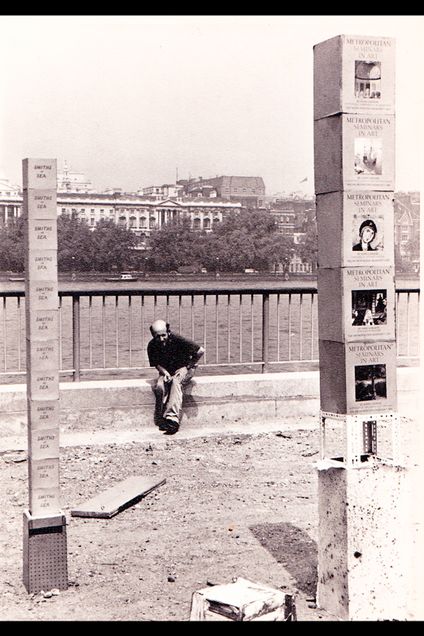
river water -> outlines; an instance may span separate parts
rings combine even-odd
[[[270,290],[269,360],[273,363],[289,361],[309,365],[318,358],[317,295],[308,293],[307,288],[316,288],[316,280],[296,280],[264,279],[254,276],[250,277],[226,277],[203,280],[146,278],[135,281],[59,281],[59,290],[63,292],[81,292],[80,307],[81,342],[80,352],[82,369],[88,370],[122,368],[147,367],[146,346],[150,337],[149,326],[155,318],[163,318],[169,321],[172,329],[204,345],[206,349],[203,365],[233,365],[241,371],[259,371],[262,358],[262,290]],[[9,299],[0,309],[0,372],[4,374],[25,369],[25,321],[24,300]],[[398,350],[399,355],[417,355],[418,333],[418,294],[410,294],[408,303],[407,294],[400,294],[397,314]],[[73,369],[72,342],[72,297],[63,297],[60,315],[60,348],[61,370]],[[24,291],[24,282],[6,280],[0,283],[0,291]],[[396,288],[418,288],[419,280],[397,280]],[[275,290],[295,288],[305,293],[277,294]],[[105,297],[84,295],[93,291],[108,293]],[[213,366],[214,372],[229,370],[226,366]],[[170,296],[149,295],[170,290]],[[130,290],[137,293],[130,297],[124,294]],[[210,293],[189,294],[196,290]],[[210,294],[215,290],[221,294]],[[224,294],[236,291],[241,293]]]

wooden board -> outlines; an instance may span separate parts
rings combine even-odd
[[[77,508],[71,510],[71,516],[102,518],[110,518],[125,509],[136,503],[143,497],[153,490],[166,482],[166,479],[151,478],[132,476],[89,500]]]

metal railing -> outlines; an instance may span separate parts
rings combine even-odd
[[[71,375],[76,382],[84,375],[98,373],[121,374],[148,369],[147,344],[150,337],[149,326],[154,319],[160,317],[170,322],[172,329],[204,346],[206,351],[201,367],[219,368],[220,372],[232,372],[234,367],[240,372],[260,368],[265,372],[276,366],[303,363],[312,366],[318,359],[317,288],[307,287],[248,289],[227,289],[103,290],[59,291],[59,367],[62,374]],[[0,378],[12,377],[25,374],[25,295],[23,291],[0,292]],[[418,361],[419,288],[396,289],[396,330],[398,362],[409,364]]]

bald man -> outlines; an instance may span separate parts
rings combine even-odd
[[[190,381],[193,376],[199,360],[204,355],[204,349],[193,341],[189,340],[178,334],[171,332],[169,324],[162,320],[155,320],[150,327],[152,338],[148,344],[147,351],[150,365],[158,370],[159,375],[154,390],[156,396],[155,423],[167,434],[175,434],[179,428],[182,407],[183,389]]]

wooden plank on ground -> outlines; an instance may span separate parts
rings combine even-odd
[[[166,482],[166,479],[140,477],[138,476],[132,476],[112,487],[100,494],[92,498],[80,506],[71,510],[71,516],[80,517],[110,518],[125,509],[136,503],[142,498],[152,491]]]

